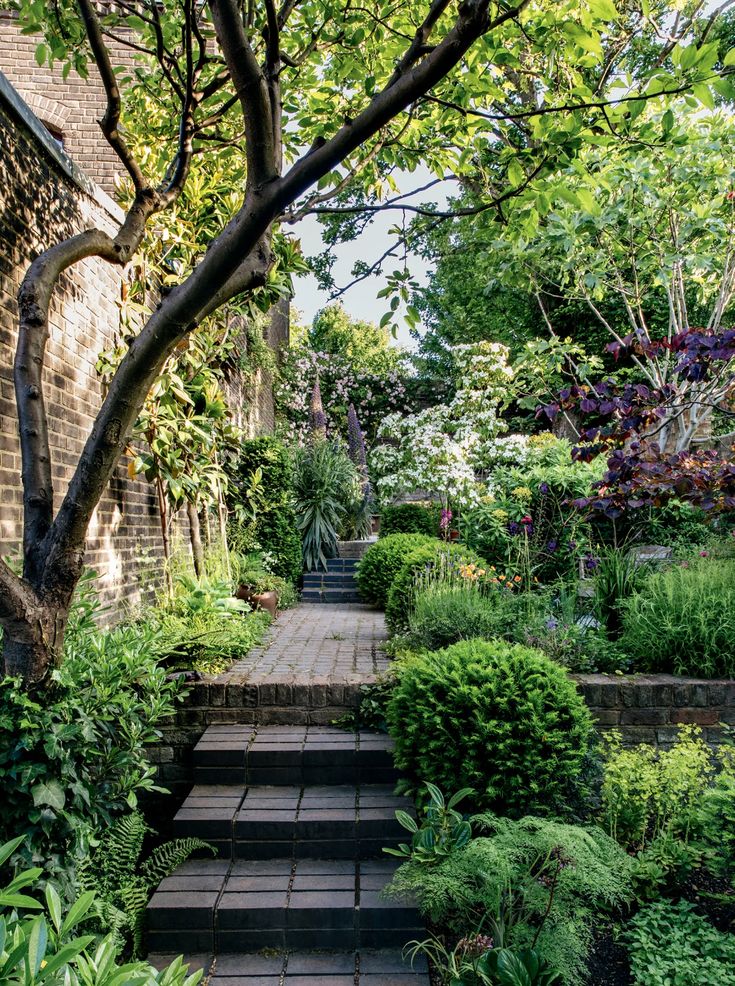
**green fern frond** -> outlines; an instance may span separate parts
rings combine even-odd
[[[136,875],[138,868],[138,863],[146,836],[151,830],[140,812],[132,812],[131,814],[122,816],[114,821],[106,834],[105,842],[98,849],[94,855],[93,866],[100,888],[107,887],[116,888],[123,885]]]
[[[121,888],[120,897],[125,911],[132,940],[132,950],[134,958],[140,956],[142,950],[145,913],[149,898],[149,890],[141,878],[139,881]]]
[[[148,889],[152,890],[165,878],[188,859],[197,850],[210,850],[214,856],[216,850],[212,845],[195,837],[170,841],[156,848],[140,869],[140,873]]]

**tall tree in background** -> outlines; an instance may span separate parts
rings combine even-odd
[[[22,578],[0,561],[0,612],[4,670],[37,685],[61,657],[70,601],[83,567],[85,539],[90,519],[121,455],[149,391],[169,355],[204,318],[238,295],[268,306],[278,294],[278,225],[321,213],[361,216],[388,209],[408,209],[402,195],[389,193],[397,170],[412,171],[420,161],[442,181],[449,175],[478,182],[488,190],[482,209],[496,208],[529,186],[541,172],[571,158],[586,141],[633,139],[640,127],[634,111],[643,99],[660,100],[692,86],[702,99],[711,85],[730,88],[729,80],[715,77],[709,26],[696,21],[704,3],[684,3],[672,25],[664,0],[628,2],[618,10],[612,0],[519,0],[515,3],[489,0],[409,0],[356,7],[348,0],[258,0],[241,6],[236,0],[111,2],[100,8],[90,0],[60,0],[47,10],[38,0],[16,0],[23,27],[44,35],[38,56],[101,77],[108,99],[101,129],[128,176],[127,215],[115,236],[92,228],[49,247],[33,262],[21,286],[15,379],[21,439],[24,525]],[[142,326],[116,371],[72,479],[58,507],[54,499],[47,419],[43,397],[43,369],[51,295],[64,270],[90,256],[124,266],[136,251],[153,216],[174,205],[188,181],[194,156],[211,153],[237,156],[242,177],[230,215],[193,269],[177,271],[178,281]],[[629,58],[635,40],[664,31],[662,45],[691,52],[672,67],[662,60],[639,72]],[[134,70],[115,65],[111,40],[137,53]],[[643,126],[642,139],[655,136]],[[442,215],[429,207],[433,222]]]

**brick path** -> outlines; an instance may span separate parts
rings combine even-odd
[[[264,643],[235,664],[228,673],[254,685],[292,679],[294,683],[307,683],[314,679],[344,683],[361,682],[388,668],[389,661],[382,650],[387,637],[382,613],[360,603],[334,604],[313,603],[299,605],[280,614]]]

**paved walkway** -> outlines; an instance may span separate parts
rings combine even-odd
[[[355,701],[360,686],[388,668],[384,647],[387,636],[382,613],[357,602],[324,603],[314,601],[280,614],[263,644],[217,678],[195,684],[202,693],[191,713],[210,725],[193,750],[194,786],[174,821],[175,836],[207,839],[216,858],[190,859],[161,884],[148,906],[148,945],[153,963],[160,967],[179,951],[208,974],[204,986],[430,986],[425,959],[412,968],[401,956],[405,943],[426,936],[420,916],[412,903],[381,896],[398,862],[384,856],[383,847],[396,845],[406,835],[394,816],[397,808],[411,809],[410,803],[392,794],[398,777],[393,764],[391,742],[386,735],[345,731],[324,724]]]
[[[361,603],[329,604],[312,604],[299,605],[280,614],[262,646],[252,650],[227,672],[254,685],[293,678],[295,682],[303,683],[313,679],[326,679],[330,682],[353,682],[372,678],[389,667],[389,660],[382,649],[387,637],[383,613]]]

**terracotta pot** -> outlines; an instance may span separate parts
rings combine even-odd
[[[246,601],[255,609],[261,609],[269,613],[275,618],[278,604],[278,596],[277,592],[273,590],[262,592],[258,592],[248,585],[240,585],[236,593],[236,598]]]

